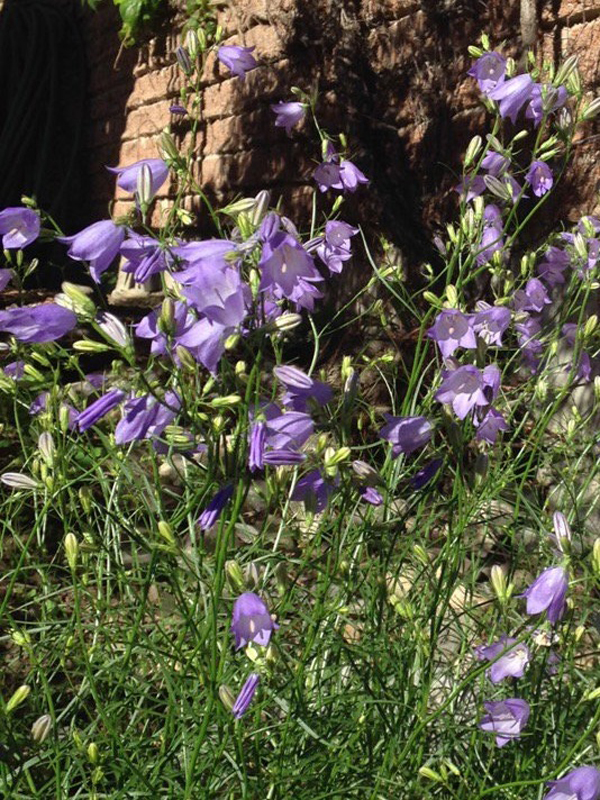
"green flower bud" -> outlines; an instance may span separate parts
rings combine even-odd
[[[31,728],[31,734],[33,739],[36,744],[42,744],[51,732],[53,725],[52,718],[47,714],[36,719]]]
[[[21,685],[13,694],[6,705],[5,709],[7,714],[13,711],[26,700],[32,689],[27,685]]]
[[[227,711],[231,711],[235,703],[235,697],[232,691],[227,685],[224,684],[219,687],[219,696],[221,700]]]
[[[79,544],[77,538],[73,533],[70,532],[66,534],[64,541],[64,547],[68,565],[72,571],[76,570],[79,548]]]

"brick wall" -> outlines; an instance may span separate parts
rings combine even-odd
[[[433,228],[448,217],[455,202],[453,171],[470,136],[485,129],[474,82],[464,76],[470,62],[466,49],[486,30],[505,53],[520,56],[519,0],[343,0],[231,0],[219,10],[219,19],[232,43],[255,45],[260,66],[243,83],[212,61],[206,67],[203,95],[204,119],[196,145],[196,175],[207,192],[222,199],[268,187],[284,195],[286,209],[303,214],[317,147],[308,130],[301,129],[290,139],[274,125],[269,103],[289,98],[291,84],[307,88],[318,79],[324,125],[333,133],[346,131],[354,158],[372,180],[370,191],[354,198],[345,216],[363,221],[368,217],[409,254],[426,254]],[[86,22],[90,75],[88,150],[90,219],[106,215],[106,206],[114,197],[116,214],[126,211],[131,202],[114,191],[114,179],[102,167],[156,156],[160,133],[170,122],[184,140],[186,125],[171,118],[168,109],[179,90],[179,75],[174,56],[179,26],[176,18],[143,47],[119,52],[118,17],[109,3]],[[554,0],[545,3],[535,33],[538,56],[554,60],[578,53],[585,89],[598,93],[600,50],[600,0]],[[557,218],[571,219],[594,208],[600,174],[595,123],[591,123],[577,143],[573,179],[547,212]],[[195,198],[188,198],[188,207],[195,207]]]

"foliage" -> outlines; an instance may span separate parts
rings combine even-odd
[[[215,209],[191,169],[202,118],[200,80],[210,51],[242,81],[255,64],[253,53],[192,30],[176,54],[187,83],[171,112],[190,121],[189,149],[180,153],[173,132],[163,135],[161,157],[118,169],[117,183],[137,201],[128,220],[105,220],[67,238],[32,201],[0,212],[6,267],[0,278],[20,290],[31,269],[25,248],[38,237],[58,237],[91,272],[93,294],[67,284],[52,304],[0,311],[6,359],[2,375],[2,483],[0,611],[6,666],[0,684],[1,784],[9,797],[51,797],[404,798],[550,798],[546,782],[598,761],[597,625],[600,560],[597,439],[600,381],[593,378],[600,340],[591,302],[600,285],[600,220],[586,216],[570,231],[554,231],[532,251],[526,230],[569,164],[573,137],[600,105],[584,103],[575,64],[534,66],[522,77],[484,38],[473,69],[492,119],[491,133],[474,137],[465,154],[457,219],[436,237],[441,263],[422,266],[423,285],[410,285],[384,243],[382,257],[370,252],[365,234],[340,218],[347,194],[367,190],[368,179],[349,157],[346,138],[326,133],[318,123],[318,97],[293,88],[294,100],[274,106],[276,124],[290,133],[309,116],[320,147],[311,225],[303,232],[273,207],[267,191]],[[101,281],[118,253],[139,283],[158,275],[166,299],[134,327],[106,310]],[[370,270],[367,282],[342,306],[319,313],[325,281],[340,281],[352,257]],[[181,199],[193,193],[214,225],[214,237],[199,243],[189,236],[194,217]],[[590,768],[584,795],[566,779],[571,798],[599,800],[600,772]],[[175,193],[171,200],[155,200],[168,175]]]

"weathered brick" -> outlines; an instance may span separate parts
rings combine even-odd
[[[175,64],[155,71],[150,71],[136,80],[127,102],[127,108],[133,109],[143,105],[148,105],[160,100],[171,98],[176,95],[181,87],[181,72]]]
[[[381,19],[398,19],[418,11],[420,5],[419,0],[363,0],[361,7],[361,15],[368,21],[375,21]]]
[[[217,84],[207,87],[204,93],[204,115],[206,119],[227,116],[237,113],[241,113],[254,107],[259,96],[264,101],[274,98],[277,94],[281,94],[282,88],[285,84],[285,77],[286,67],[290,63],[286,60],[281,60],[276,65],[259,67],[246,74],[246,80],[241,81],[237,78],[230,78]]]
[[[259,133],[263,144],[271,142],[280,142],[282,138],[282,131],[273,125],[274,115],[268,108],[264,108],[259,111],[213,120],[207,129],[204,151],[207,154],[237,152],[248,148],[255,144]]]
[[[557,9],[555,3],[546,3],[542,4],[541,17],[541,21],[545,26],[554,24],[558,21],[571,25],[581,22],[590,21],[600,16],[600,6],[597,0],[561,0]]]
[[[561,30],[561,53],[563,58],[575,54],[578,58],[578,66],[585,86],[597,86],[600,78],[600,17],[593,21],[574,25]]]
[[[169,102],[165,100],[154,104],[142,106],[132,110],[127,114],[125,126],[123,130],[122,137],[124,141],[144,136],[147,136],[159,133],[170,123],[171,117],[169,110]]]

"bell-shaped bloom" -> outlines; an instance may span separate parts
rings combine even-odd
[[[566,371],[570,372],[574,367],[576,371],[576,377],[583,382],[589,382],[591,379],[592,366],[589,354],[581,348],[579,348],[579,357],[575,364],[566,366]],[[576,323],[565,323],[562,328],[562,332],[565,342],[572,348],[576,348],[578,337],[578,327]]]
[[[549,305],[552,302],[543,283],[538,278],[531,278],[527,283],[524,290],[518,290],[513,294],[512,304],[513,308],[518,311],[530,311],[541,312],[545,305]]]
[[[157,240],[150,236],[140,235],[130,231],[129,238],[120,246],[120,253],[126,260],[122,267],[123,272],[132,273],[136,283],[144,283],[153,275],[163,272],[173,265],[174,259],[160,244]]]
[[[546,251],[544,255],[544,260],[538,265],[537,270],[538,276],[550,286],[563,285],[565,281],[564,271],[570,266],[571,258],[567,252],[555,246],[550,246]]]
[[[109,267],[118,254],[126,234],[123,228],[116,225],[110,220],[103,220],[87,227],[75,235],[64,237],[57,237],[60,242],[71,245],[67,253],[73,260],[89,262],[90,274],[95,282],[99,284],[101,274]]]
[[[430,484],[437,476],[440,469],[443,463],[443,459],[438,458],[429,462],[422,468],[415,473],[410,482],[413,489],[419,490]]]
[[[536,197],[541,197],[551,189],[553,184],[553,174],[551,169],[546,162],[538,160],[532,162],[524,180],[531,185],[533,193]]]
[[[516,644],[517,640],[503,635],[498,642],[488,645],[479,646],[475,648],[475,654],[479,660],[494,661],[487,673],[492,683],[496,684],[508,677],[515,678],[522,678],[531,659],[531,655],[528,647],[522,643]]]
[[[334,220],[326,222],[324,237],[316,247],[316,251],[319,257],[327,267],[331,273],[340,273],[343,267],[343,263],[351,258],[351,254],[350,238],[358,233],[358,229],[340,220]]]
[[[246,72],[250,71],[256,67],[257,63],[252,53],[255,49],[255,46],[249,47],[234,45],[224,45],[219,48],[217,52],[217,59],[234,75],[239,76],[241,80],[245,79]]]
[[[568,590],[569,580],[567,572],[562,566],[548,568],[543,571],[525,591],[521,596],[527,599],[526,610],[529,615],[536,615],[546,612],[547,619],[554,626],[562,617],[566,608],[566,595]]]
[[[500,432],[508,430],[509,426],[502,413],[493,407],[490,407],[480,421],[476,414],[473,421],[477,428],[475,436],[476,440],[480,441],[484,441],[490,444],[494,444]]]
[[[354,193],[360,184],[368,184],[369,180],[355,164],[347,160],[343,160],[337,164],[336,160],[332,159],[321,164],[317,167],[313,175],[320,191],[324,192],[330,189],[334,189],[338,191]]]
[[[362,500],[374,506],[379,506],[383,504],[383,497],[374,487],[370,486],[365,486],[359,488],[359,493]]]
[[[237,650],[252,642],[265,647],[269,644],[272,633],[280,627],[274,622],[264,601],[256,594],[252,592],[247,592],[240,595],[234,603],[232,619],[231,630],[235,638],[235,646]]]
[[[489,701],[484,703],[487,713],[478,724],[482,730],[494,733],[496,737],[496,743],[498,747],[502,747],[512,740],[520,738],[521,732],[528,722],[530,711],[529,703],[518,698],[511,698],[501,701]]]
[[[395,417],[385,413],[386,423],[379,433],[380,437],[392,443],[392,454],[395,459],[401,454],[407,455],[424,446],[430,440],[432,433],[431,423],[424,416],[406,417]]]
[[[477,264],[481,266],[487,263],[491,259],[495,252],[501,251],[504,245],[503,232],[503,224],[501,210],[494,204],[489,204],[484,208],[483,217],[483,228],[480,242],[474,246],[476,255]]]
[[[306,107],[303,103],[295,101],[289,102],[280,102],[271,106],[271,110],[276,114],[275,127],[284,127],[288,135],[291,135],[291,128],[304,119],[306,112]]]
[[[126,402],[124,408],[124,416],[117,425],[115,431],[115,440],[117,444],[123,444],[131,442],[160,436],[166,427],[172,423],[177,415],[181,402],[178,394],[173,391],[167,391],[162,402],[150,394],[139,397],[134,397]]]
[[[239,693],[231,710],[233,715],[236,720],[240,719],[248,709],[252,701],[260,681],[260,675],[256,673],[252,673],[247,679]]]
[[[25,373],[25,363],[22,359],[8,363],[2,369],[3,374],[8,377],[15,381],[17,381],[24,377]]]
[[[221,271],[232,265],[238,248],[237,244],[225,239],[210,239],[202,241],[189,242],[170,248],[170,252],[179,258],[188,266],[184,269],[177,272],[175,276],[178,282],[185,285],[192,284],[204,278],[210,279]]]
[[[21,342],[40,343],[54,341],[60,338],[75,327],[77,323],[77,317],[73,312],[54,303],[46,303],[41,305],[16,308],[0,311],[0,332],[8,332]]]
[[[577,768],[556,781],[550,781],[547,785],[552,789],[544,796],[543,800],[600,800],[600,771],[597,767],[583,765]]]
[[[310,400],[314,401],[317,405],[322,406],[328,403],[332,397],[332,390],[327,384],[309,377],[301,370],[292,366],[280,366],[273,369],[274,374],[287,390],[283,398],[283,404],[297,411],[303,412],[307,410]]]
[[[450,404],[459,419],[464,419],[474,407],[488,405],[489,401],[484,392],[485,385],[481,371],[473,365],[464,365],[452,371],[448,372],[434,398],[444,404]]]
[[[538,126],[541,122],[545,114],[551,113],[561,108],[566,102],[568,98],[568,90],[563,86],[553,87],[549,84],[541,85],[536,83],[533,88],[530,102],[526,110],[526,117],[533,120],[534,125]]]
[[[217,492],[200,515],[198,522],[200,529],[204,531],[209,530],[216,522],[219,518],[223,510],[229,501],[233,494],[233,486],[228,484]]]
[[[467,74],[475,78],[482,93],[488,95],[490,91],[503,82],[505,77],[507,61],[498,52],[487,52],[477,59]]]
[[[313,513],[320,513],[326,509],[330,495],[334,492],[339,481],[339,477],[335,481],[330,481],[325,478],[319,469],[315,469],[300,478],[296,484],[290,499],[297,501],[303,501],[307,511]]]
[[[475,349],[477,344],[471,318],[456,309],[442,310],[437,316],[433,325],[427,332],[427,336],[435,341],[438,346],[443,357],[448,359],[460,347],[468,349]]]
[[[533,92],[534,82],[528,74],[522,74],[504,81],[488,92],[488,96],[499,103],[499,110],[502,117],[508,117],[515,125],[517,116],[522,107],[531,99]]]
[[[39,235],[41,224],[39,214],[32,209],[24,207],[10,207],[0,211],[0,234],[2,237],[2,247],[7,250],[14,249],[22,249],[37,239]]]
[[[84,432],[95,424],[111,410],[121,403],[124,399],[126,395],[122,390],[117,389],[113,389],[90,404],[85,410],[78,414],[76,421],[76,426],[80,432]]]
[[[159,324],[161,319],[161,307],[153,311],[142,319],[136,326],[135,331],[137,337],[151,339],[151,354],[156,355],[171,355],[168,336]],[[175,301],[172,307],[173,311],[170,332],[174,342],[178,342],[191,327],[196,323],[197,319],[184,302]]]
[[[299,307],[313,310],[315,298],[322,297],[322,293],[313,285],[324,279],[314,265],[314,261],[294,236],[282,231],[278,231],[264,243],[259,265],[261,272],[260,291],[267,292],[277,299],[285,298],[295,303]]]
[[[126,167],[106,167],[110,172],[118,175],[117,185],[125,191],[132,194],[138,192],[138,183],[140,174],[144,165],[147,165],[150,175],[150,193],[153,198],[167,178],[169,171],[167,164],[161,159],[144,159],[134,163]]]
[[[502,344],[502,336],[509,326],[511,319],[511,313],[508,308],[500,306],[490,306],[486,304],[474,315],[472,322],[472,326],[475,333],[487,344],[501,346]]]

